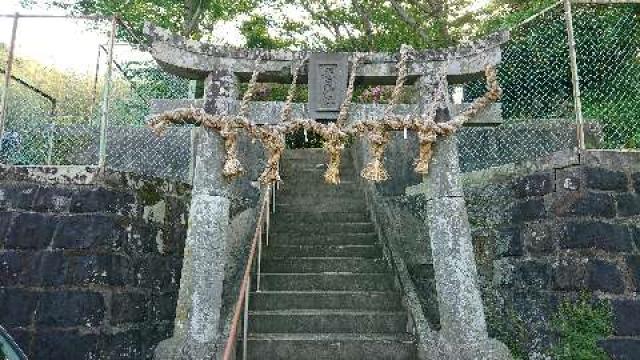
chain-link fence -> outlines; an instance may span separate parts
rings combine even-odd
[[[111,168],[176,179],[186,180],[188,176],[191,146],[189,129],[170,130],[165,137],[157,137],[145,126],[153,100],[187,98],[189,94],[189,81],[166,73],[158,67],[149,52],[126,43],[112,42],[111,33],[119,34],[127,31],[123,24],[97,17],[17,16],[0,16],[0,27],[6,37],[0,39],[0,62],[3,76],[11,66],[7,86],[0,86],[0,94],[6,93],[5,108],[1,115],[4,123],[4,133],[0,150],[0,162],[18,165],[98,165],[102,163]],[[50,35],[42,28],[56,28]],[[11,40],[15,21],[15,42]]]
[[[195,97],[189,81],[169,74],[160,69],[146,49],[117,41],[111,46],[111,32],[121,33],[128,31],[123,24],[100,18],[81,18],[19,17],[13,53],[10,46],[14,16],[0,17],[0,68],[5,74],[9,67],[9,56],[13,56],[11,74],[0,92],[5,100],[4,123],[0,162],[13,164],[96,165],[102,163],[111,168],[177,179],[187,179],[191,161],[190,128],[174,128],[161,138],[154,135],[144,126],[159,99],[186,99]],[[503,98],[492,112],[503,121],[498,127],[466,127],[460,134],[462,165],[466,171],[535,158],[560,150],[578,146],[576,111],[565,12],[561,3],[512,28],[511,39],[503,48],[503,60],[498,70],[500,83],[504,90]],[[640,4],[574,4],[573,14],[577,61],[586,144],[590,148],[638,148],[640,144],[640,120],[636,115],[640,102],[639,24]],[[478,81],[464,85],[464,102],[469,102],[484,91],[484,82]],[[41,29],[69,27],[75,36],[73,42],[59,34],[49,35]]]
[[[581,4],[574,7],[574,21],[576,41],[577,66],[580,79],[582,110],[585,120],[601,125],[602,136],[597,143],[587,143],[588,146],[599,148],[640,148],[640,4],[595,5]]]
[[[497,115],[503,123],[495,127],[470,127],[462,129],[459,136],[460,140],[461,165],[464,171],[468,171],[530,159],[534,159],[559,150],[577,147],[577,142],[570,65],[565,23],[565,14],[560,4],[543,12],[510,30],[511,38],[502,48],[502,61],[498,67],[498,79],[504,93],[498,105]],[[464,85],[465,102],[470,102],[485,91],[484,79]]]

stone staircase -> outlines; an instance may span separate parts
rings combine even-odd
[[[394,277],[385,261],[366,208],[364,193],[357,187],[357,175],[349,155],[345,153],[341,174],[342,183],[337,186],[325,184],[323,180],[325,154],[320,148],[285,151],[282,166],[283,182],[277,194],[276,212],[272,219],[269,247],[263,251],[260,292],[252,292],[250,299],[248,359],[335,360],[383,359],[387,360],[414,359],[416,350],[413,337],[407,333],[408,312],[403,307],[400,293],[394,282]]]

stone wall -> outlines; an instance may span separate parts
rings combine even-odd
[[[549,327],[549,323],[560,301],[574,298],[578,292],[587,291],[597,298],[609,300],[613,310],[615,337],[600,343],[614,359],[632,359],[640,353],[640,301],[636,297],[640,282],[640,152],[590,151],[579,154],[557,154],[543,162],[479,173],[468,177],[465,192],[474,229],[474,244],[483,279],[486,302],[492,311],[494,330],[512,334],[528,354],[543,353],[553,339]]]
[[[172,334],[188,215],[190,188],[183,184],[113,172],[99,175],[93,168],[73,167],[1,167],[0,172],[0,316],[0,324],[5,327],[31,359],[149,359],[156,343]]]
[[[640,152],[591,151],[580,154],[573,151],[562,151],[534,161],[517,163],[464,174],[464,188],[473,234],[473,240],[490,330],[519,354],[538,359],[547,353],[554,339],[549,324],[561,301],[574,298],[583,291],[610,302],[613,312],[615,336],[600,343],[614,359],[633,359],[640,351],[640,301],[636,297],[640,284]],[[438,328],[437,302],[431,264],[428,233],[424,220],[424,201],[419,190],[419,178],[395,172],[393,165],[388,168],[391,175],[401,174],[389,183],[367,186],[370,202],[385,240],[392,244],[402,256],[421,298],[423,310],[434,328]],[[357,164],[364,162],[363,151],[356,145]],[[394,149],[387,156],[387,163],[394,163],[393,153],[403,153]],[[402,155],[396,167],[406,166],[406,155]]]

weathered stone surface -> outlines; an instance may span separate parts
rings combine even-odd
[[[5,242],[6,236],[12,224],[15,214],[12,212],[8,212],[0,211],[0,248],[4,247],[5,246]]]
[[[154,320],[159,321],[163,321],[167,320],[173,322],[176,312],[176,304],[178,296],[177,290],[176,292],[165,293],[167,292],[156,292],[152,293],[151,300],[151,306],[150,315]]]
[[[37,185],[33,184],[17,183],[4,183],[0,188],[0,209],[22,209],[27,210],[32,207],[34,200],[34,194],[37,190]]]
[[[532,199],[521,202],[515,204],[512,210],[512,221],[516,223],[521,223],[543,219],[546,217],[546,211],[544,201],[543,199]]]
[[[83,249],[92,248],[115,249],[121,248],[125,235],[123,227],[118,221],[116,217],[107,215],[77,215],[73,216],[67,216],[59,218],[59,228],[53,239],[53,248],[70,249]]]
[[[618,214],[621,216],[631,216],[640,215],[640,194],[626,193],[624,194],[616,195],[616,199],[618,207]]]
[[[455,136],[450,137],[439,141],[435,147],[429,173],[425,178],[426,224],[429,229],[433,265],[436,282],[441,330],[435,352],[439,351],[441,356],[453,359],[473,359],[477,358],[498,359],[511,359],[510,353],[504,345],[496,341],[489,339],[483,305],[481,298],[471,232],[460,175],[457,140]],[[443,85],[437,77],[423,76],[420,80],[421,98],[420,103],[423,113],[428,107],[430,102],[437,100],[430,98],[434,88]],[[436,121],[446,121],[449,117],[448,98],[437,112]]]
[[[0,305],[4,310],[0,312],[0,324],[5,327],[20,326],[28,327],[32,323],[33,313],[36,308],[39,294],[32,291],[20,289],[8,289],[0,288]]]
[[[152,39],[153,45],[152,53],[157,62],[168,71],[180,76],[196,79],[202,79],[217,69],[224,68],[246,77],[250,75],[255,67],[255,58],[262,58],[261,81],[289,83],[292,68],[310,53],[306,51],[299,51],[252,49],[232,49],[189,40],[147,23],[144,28],[146,35]],[[455,48],[443,50],[428,50],[412,52],[409,73],[418,76],[431,73],[445,60],[446,70],[452,80],[463,81],[471,75],[483,72],[486,65],[495,65],[500,62],[501,57],[500,44],[508,40],[509,34],[505,32],[491,34],[487,39],[468,43]],[[357,71],[358,75],[373,80],[374,84],[394,84],[397,71],[395,67],[399,54],[367,53]]]
[[[584,259],[569,257],[559,258],[553,265],[553,289],[563,291],[578,291],[583,290],[586,288],[588,276],[587,271],[587,264],[588,260]]]
[[[92,189],[82,190],[74,193],[72,198],[71,211],[80,213],[107,212],[119,213],[128,210],[128,205],[134,203],[133,195],[122,192],[110,190],[101,187]]]
[[[633,187],[634,187],[636,193],[640,193],[640,172],[638,172],[633,174],[632,174],[631,178],[632,178]]]
[[[613,338],[599,341],[599,345],[608,353],[612,360],[635,360],[640,352],[640,340],[631,338]]]
[[[340,107],[344,99],[347,88],[349,70],[348,58],[346,54],[331,54],[315,53],[310,56],[308,64],[309,102],[309,111],[312,118],[317,119],[337,119]]]
[[[99,337],[94,334],[82,334],[77,331],[50,330],[40,333],[35,337],[34,352],[33,358],[38,359],[62,360],[75,359],[96,359],[100,356],[99,345]]]
[[[543,260],[524,260],[516,263],[515,275],[516,281],[514,285],[519,286],[533,287],[541,289],[545,289],[549,288],[552,280],[552,270],[550,264]]]
[[[435,274],[437,281],[436,286],[439,299],[440,319],[442,330],[451,341],[455,339],[461,343],[473,343],[487,336],[483,310],[477,283],[477,276],[469,226],[463,197],[447,197],[445,192],[439,192],[441,197],[430,200],[427,206],[428,222],[430,231],[431,245]],[[459,269],[454,278],[448,270],[453,268]],[[446,160],[441,158],[442,163]]]
[[[134,359],[139,358],[149,358],[150,354],[146,351],[149,346],[149,338],[149,329],[129,329],[131,330],[120,331],[110,335],[108,339],[109,346],[107,351],[103,351],[103,356],[112,359],[119,359],[130,358]]]
[[[79,167],[0,167],[0,189],[16,190],[5,196],[1,206],[8,210],[0,211],[0,308],[11,311],[0,311],[0,323],[10,331],[30,358],[56,359],[151,358],[154,345],[170,332],[168,313],[176,309],[164,310],[163,316],[151,316],[150,286],[161,288],[174,303],[180,274],[179,246],[186,226],[185,203],[188,199],[188,188],[165,181],[109,171],[97,175],[94,171]],[[147,206],[140,189],[154,188],[154,195],[171,203],[170,220],[178,220],[175,232],[162,222],[146,224],[154,230],[135,233],[133,224],[143,224],[143,209]],[[126,337],[128,342],[112,341],[120,326],[137,329],[138,337]],[[133,265],[144,262],[149,270],[141,280],[134,278]],[[158,243],[172,254],[159,257]],[[171,249],[164,242],[175,243]],[[72,208],[82,214],[71,214]],[[135,297],[140,294],[146,301]]]
[[[620,225],[601,222],[576,222],[572,221],[567,224],[567,237],[563,239],[560,243],[561,248],[578,249],[596,248],[613,252],[629,251],[632,250],[632,241],[629,229],[626,225]]]
[[[29,259],[29,264],[23,276],[23,283],[27,285],[42,286],[61,286],[64,282],[65,274],[65,270],[67,266],[67,262],[62,251],[43,251],[30,254]]]
[[[556,176],[555,186],[556,190],[560,192],[569,192],[578,191],[583,188],[583,177],[578,168],[574,167],[567,168],[560,168],[555,171],[555,178]]]
[[[0,251],[0,286],[18,285],[21,282],[23,270],[27,267],[28,260],[18,252],[11,250],[4,251]]]
[[[613,191],[626,191],[628,185],[627,178],[624,172],[610,170],[599,167],[586,167],[584,171],[587,187],[598,190]]]
[[[230,229],[231,209],[232,199],[235,193],[230,181],[222,176],[222,160],[219,155],[224,153],[221,138],[209,130],[199,129],[196,138],[195,165],[192,198],[189,214],[189,226],[186,239],[173,337],[164,341],[158,345],[155,354],[155,359],[173,359],[179,356],[185,359],[199,360],[209,358],[219,350],[221,313],[223,302],[222,296],[227,262],[227,243]],[[234,74],[226,70],[217,70],[210,74],[205,109],[208,113],[219,114],[230,114],[232,110],[231,106],[236,94],[236,79]]]
[[[50,215],[34,213],[20,213],[15,217],[6,237],[5,247],[12,249],[43,249],[49,246],[52,240],[56,226],[56,219]]]
[[[111,316],[111,321],[113,324],[136,323],[141,323],[147,320],[150,300],[148,296],[144,293],[124,292],[120,293],[112,293]]]
[[[522,256],[524,253],[524,244],[522,235],[522,231],[520,227],[507,227],[498,230],[496,236],[496,255],[501,256]]]
[[[489,325],[497,337],[509,343],[513,351],[530,358],[539,358],[548,351],[554,337],[549,321],[556,313],[559,302],[583,291],[596,292],[605,298],[633,300],[640,278],[640,261],[635,253],[640,242],[640,229],[634,223],[635,217],[622,217],[618,209],[617,199],[624,194],[636,194],[632,191],[590,190],[583,172],[587,155],[577,158],[576,154],[556,154],[554,159],[531,161],[472,173],[464,174],[465,195],[470,219],[474,228],[474,242],[478,268]],[[545,218],[516,225],[511,221],[514,206],[527,200],[542,199],[549,210]],[[516,192],[515,185],[525,177],[549,173],[557,175],[556,190],[539,196],[534,192]],[[588,166],[637,172],[638,154],[610,152],[601,163]],[[518,242],[511,243],[501,230],[519,226],[525,255],[517,255]],[[414,232],[410,224],[397,225],[392,221],[381,225],[389,228],[388,232]],[[407,201],[408,196],[393,192],[388,196],[379,196],[387,201],[390,197],[395,202]],[[401,174],[402,180],[393,185],[399,189],[408,184],[412,192],[419,189]],[[629,166],[610,166],[606,164],[618,164],[617,156],[629,158],[621,162]],[[390,207],[383,203],[381,214],[385,211],[397,212],[396,208]],[[426,288],[420,287],[420,295],[424,305]],[[424,312],[437,310],[433,303]],[[420,283],[428,283],[428,279],[419,279]],[[565,188],[564,179],[571,179]],[[396,154],[386,161],[393,162]]]
[[[613,300],[611,303],[613,308],[614,328],[615,335],[620,336],[640,336],[640,300]]]
[[[91,284],[121,286],[132,283],[130,266],[128,258],[118,255],[89,255],[87,256],[79,256],[69,257],[65,279],[65,282],[70,285],[86,285]]]
[[[103,295],[95,292],[75,291],[53,291],[40,294],[40,300],[36,315],[36,320],[37,324],[55,327],[67,327],[77,325],[83,325],[89,327],[94,327],[100,325],[104,319],[105,311],[105,304]]]
[[[164,290],[175,287],[180,283],[180,279],[182,263],[182,258],[170,256],[148,256],[132,259],[132,266],[135,285],[141,288],[160,290]]]
[[[553,191],[553,184],[552,175],[548,173],[542,173],[540,174],[536,174],[519,179],[514,183],[513,188],[516,197],[521,198],[533,196],[543,196]]]
[[[54,186],[40,186],[37,190],[32,208],[36,211],[43,212],[57,212],[57,213],[70,211],[71,199],[73,193],[72,189],[56,187]]]
[[[589,276],[588,285],[591,290],[607,292],[608,293],[619,294],[623,292],[625,287],[622,273],[621,272],[616,264],[604,260],[594,259],[587,263]]]
[[[521,237],[526,253],[533,255],[546,255],[552,253],[555,248],[555,239],[561,235],[561,230],[548,223],[528,223],[523,226],[521,232]]]
[[[568,216],[589,216],[611,218],[615,216],[615,203],[612,195],[608,194],[588,192],[572,192],[563,194],[563,196],[556,198],[553,204],[553,210],[556,215],[561,217]]]
[[[640,292],[640,256],[636,255],[631,255],[626,258],[626,262],[629,269],[629,273],[632,280],[633,287],[635,291]]]

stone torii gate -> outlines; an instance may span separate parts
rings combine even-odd
[[[479,287],[467,212],[462,190],[456,136],[452,135],[436,143],[429,174],[424,177],[422,188],[427,201],[427,216],[438,297],[441,331],[436,332],[424,327],[419,335],[421,359],[511,359],[508,349],[498,341],[489,338]],[[218,136],[204,131],[197,144],[190,216],[173,337],[161,343],[156,351],[156,359],[208,359],[221,352],[220,316],[225,264],[225,239],[229,230],[229,216],[231,200],[231,181],[222,176],[222,147]],[[309,63],[300,71],[299,82],[309,84],[309,105],[293,110],[316,120],[332,120],[336,118],[345,95],[349,73],[350,54],[317,54],[279,50],[229,49],[188,40],[147,24],[145,31],[152,41],[152,55],[166,71],[191,79],[206,79],[205,110],[208,114],[230,115],[238,111],[237,92],[238,84],[249,79],[255,68],[256,59],[260,58],[261,70],[259,81],[263,82],[290,83],[293,71],[308,57]],[[501,60],[500,45],[508,40],[508,33],[497,33],[483,40],[450,49],[415,52],[407,68],[409,82],[416,84],[420,94],[418,105],[421,113],[426,116],[432,104],[438,101],[436,123],[451,120],[452,107],[447,97],[444,101],[432,98],[436,88],[480,77],[487,65],[495,67]],[[355,75],[358,83],[381,85],[396,83],[398,54],[366,53]],[[266,124],[280,122],[280,108],[264,113],[252,112],[249,116],[253,122]],[[351,122],[363,116],[376,117],[385,111],[379,106],[367,111],[351,111]]]

